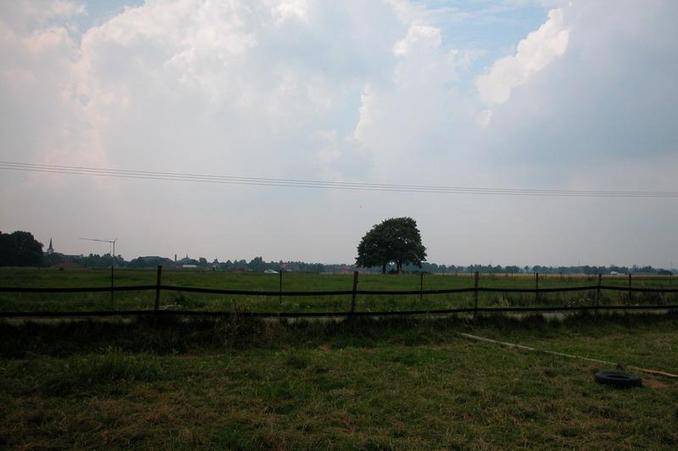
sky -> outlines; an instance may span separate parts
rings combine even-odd
[[[0,2],[0,161],[283,179],[469,187],[582,190],[678,191],[678,26],[678,2],[671,0],[468,0],[347,0],[339,2],[306,0],[29,0]],[[129,259],[140,255],[185,256],[227,259],[299,260],[330,263],[353,263],[360,238],[373,225],[388,217],[409,216],[417,220],[430,261],[443,264],[562,265],[631,265],[678,266],[678,198],[541,197],[314,189],[113,178],[0,169],[0,231],[28,230],[45,244],[52,238],[57,251],[72,254],[106,253],[109,247],[78,238],[119,239],[116,251]]]

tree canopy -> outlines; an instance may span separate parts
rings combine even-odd
[[[356,259],[356,265],[360,267],[368,267],[381,266],[382,272],[386,273],[386,266],[393,262],[396,266],[396,271],[401,272],[403,264],[414,264],[420,267],[426,256],[426,249],[422,243],[421,236],[415,220],[408,217],[386,219],[372,227],[361,240],[358,246],[358,255]]]
[[[0,266],[37,266],[41,264],[43,256],[42,249],[43,245],[35,239],[31,233],[22,231],[16,231],[10,234],[0,233]]]

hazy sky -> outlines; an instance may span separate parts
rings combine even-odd
[[[678,191],[678,0],[488,1],[326,0],[182,0],[110,1],[0,1],[0,160],[6,161],[273,178],[478,187]],[[358,242],[370,226],[388,217],[409,216],[417,219],[431,262],[454,264],[628,264],[678,265],[678,199],[524,197],[324,190],[122,179],[0,170],[0,231],[30,230],[45,244],[53,237],[57,251],[68,253],[107,252],[107,246],[81,241],[77,237],[118,238],[122,256],[187,254],[221,260],[262,256],[266,259],[352,263]]]

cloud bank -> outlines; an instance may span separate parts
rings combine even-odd
[[[77,1],[5,2],[0,6],[0,128],[2,160],[269,177],[467,186],[676,190],[678,132],[673,112],[677,99],[678,35],[673,23],[678,5],[670,0],[631,1],[551,2],[546,6],[512,2],[465,5],[399,1],[376,2],[147,0],[80,29],[81,18],[90,14],[89,4]],[[125,255],[187,253],[221,259],[262,255],[266,258],[351,261],[360,236],[383,217],[405,215],[418,219],[432,261],[451,263],[642,264],[670,265],[678,244],[674,231],[678,220],[670,201],[465,197],[357,192],[311,191],[131,181],[3,172],[0,189],[3,199],[0,221],[3,230],[29,229],[46,241],[52,236],[69,252],[94,252],[76,236],[97,234],[119,238]],[[541,11],[543,21],[514,42],[501,41],[502,22],[513,26],[527,9]],[[466,38],[452,39],[461,20],[479,36],[494,32],[497,40]]]

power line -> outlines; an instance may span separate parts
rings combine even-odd
[[[76,166],[0,161],[0,170],[87,176],[109,177],[159,181],[191,182],[274,187],[371,191],[417,193],[460,194],[515,196],[576,197],[641,198],[678,198],[678,191],[599,190],[534,189],[526,188],[501,188],[427,185],[397,184],[290,179],[250,177],[172,172],[152,171]]]

